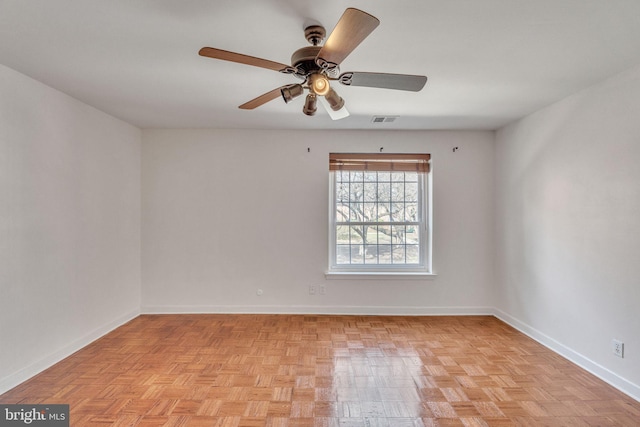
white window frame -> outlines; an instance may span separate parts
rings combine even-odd
[[[350,278],[373,277],[387,278],[391,277],[412,278],[428,278],[436,276],[432,270],[432,205],[431,201],[432,187],[432,172],[418,174],[419,198],[418,202],[419,210],[419,222],[420,262],[416,264],[337,264],[336,251],[337,239],[336,230],[338,222],[336,216],[336,175],[335,171],[329,171],[329,265],[326,274],[326,278]]]

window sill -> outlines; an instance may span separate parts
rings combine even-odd
[[[381,272],[357,272],[333,271],[331,272],[325,272],[325,278],[329,280],[360,279],[369,279],[378,280],[382,279],[387,280],[387,279],[400,280],[433,280],[437,277],[437,273],[419,272],[387,272],[389,271]]]

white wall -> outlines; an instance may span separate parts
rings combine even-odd
[[[444,313],[487,313],[492,308],[493,264],[493,132],[327,131],[171,130],[144,130],[143,135],[142,312],[259,312],[439,314]],[[326,280],[328,227],[328,152],[368,151],[377,153],[381,146],[385,152],[428,152],[432,154],[434,197],[434,267],[438,277],[432,280]],[[309,295],[308,286],[326,284],[327,295]],[[259,288],[265,292],[261,297],[256,294]]]
[[[640,394],[640,196],[640,68],[634,68],[536,113],[497,132],[496,149],[496,264],[497,291],[495,303],[503,318],[637,398]],[[611,347],[613,337],[625,341],[625,359],[613,357]]]
[[[140,130],[113,118],[8,68],[0,65],[0,393],[31,376],[137,314],[140,305]]]
[[[143,312],[262,312],[435,314],[496,312],[500,317],[637,398],[640,384],[640,293],[635,268],[640,250],[640,121],[640,68],[635,68],[502,129],[494,136],[492,132],[362,131],[139,130],[0,65],[0,387],[0,393],[136,315],[142,306]],[[382,146],[385,152],[429,152],[433,155],[434,213],[434,267],[438,276],[432,280],[326,280],[327,250],[328,152],[377,151]],[[625,359],[612,357],[609,343],[614,337],[626,342]],[[309,296],[308,285],[326,285],[328,294]]]

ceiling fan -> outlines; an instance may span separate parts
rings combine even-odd
[[[210,47],[204,47],[199,51],[199,55],[268,69],[295,76],[304,82],[279,87],[239,106],[240,109],[253,109],[281,96],[286,103],[303,94],[305,89],[308,91],[302,113],[310,116],[315,115],[318,98],[334,120],[348,116],[344,101],[331,86],[330,82],[337,81],[344,85],[392,89],[419,92],[427,82],[427,76],[365,72],[345,72],[340,74],[339,65],[379,24],[379,20],[370,14],[354,8],[347,8],[325,43],[321,45],[326,35],[325,28],[320,25],[308,25],[304,31],[306,39],[312,45],[296,50],[292,56],[290,65]]]

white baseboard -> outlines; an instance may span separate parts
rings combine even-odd
[[[640,402],[640,386],[629,381],[597,363],[525,323],[498,309],[494,309],[493,315],[519,331],[572,362],[636,400]]]
[[[209,306],[142,306],[141,314],[273,314],[283,314],[350,315],[398,315],[419,316],[472,315],[493,315],[493,308],[487,307],[417,307],[399,306],[395,307],[389,306],[313,306],[309,305],[279,306]]]
[[[88,334],[78,339],[58,350],[50,354],[6,377],[0,379],[0,394],[4,393],[55,364],[113,330],[138,316],[141,313],[137,310],[120,317],[105,325],[92,331]]]

